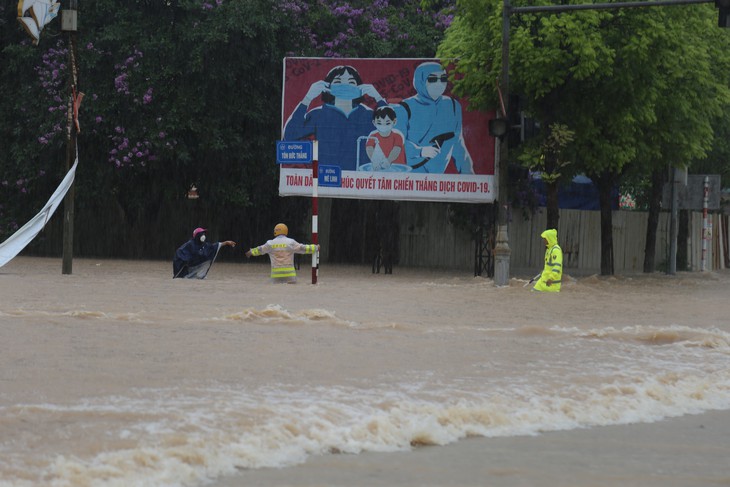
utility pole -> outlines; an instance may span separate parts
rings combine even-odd
[[[66,158],[66,173],[70,170],[75,160],[77,152],[78,114],[78,108],[82,96],[78,90],[77,36],[77,0],[69,0],[69,8],[62,10],[62,30],[68,34],[69,69],[68,86],[69,90],[66,135],[67,139]],[[72,274],[73,254],[74,208],[74,184],[72,183],[64,199],[63,242],[63,251],[62,274]]]
[[[498,184],[498,191],[497,200],[499,205],[498,214],[498,225],[494,253],[494,283],[498,286],[505,286],[509,285],[511,250],[509,246],[508,227],[509,220],[510,198],[508,187],[509,182],[508,171],[509,136],[504,136],[499,139]],[[502,66],[500,84],[502,100],[503,118],[508,119],[509,87],[509,61],[510,21],[511,9],[510,0],[503,0],[502,51]]]

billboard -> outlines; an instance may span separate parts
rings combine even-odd
[[[496,196],[495,159],[495,142],[488,132],[488,121],[494,114],[469,110],[468,102],[451,94],[448,63],[433,59],[285,58],[283,68],[282,141],[318,140],[319,196],[345,198],[465,202],[478,203],[493,202]],[[307,196],[312,194],[312,169],[310,165],[280,163],[279,193],[284,196]]]

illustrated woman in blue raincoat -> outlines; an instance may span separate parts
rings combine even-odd
[[[396,128],[406,135],[406,159],[413,172],[432,173],[443,173],[452,161],[459,174],[474,174],[473,161],[465,145],[462,132],[462,108],[457,100],[443,95],[447,87],[448,77],[443,67],[438,62],[425,62],[417,67],[414,74],[413,85],[418,94],[404,100],[398,105],[393,105],[397,116]]]
[[[365,152],[365,142],[372,129],[373,110],[361,103],[366,95],[374,99],[379,106],[388,105],[372,84],[364,84],[358,71],[351,66],[342,65],[332,68],[323,80],[313,83],[305,96],[285,124],[284,139],[289,141],[306,139],[312,137],[319,141],[319,164],[338,166],[343,170],[356,171],[359,157],[360,165],[369,161]],[[324,105],[308,111],[309,104],[321,94]]]

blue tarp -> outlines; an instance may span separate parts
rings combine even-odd
[[[598,187],[591,179],[583,175],[579,175],[574,177],[570,184],[564,184],[559,186],[558,193],[558,199],[559,209],[600,210],[600,204]],[[546,207],[546,192],[544,183],[538,174],[532,174],[530,183],[537,196],[538,206]],[[612,192],[612,209],[617,210],[619,207],[619,192],[617,187]]]

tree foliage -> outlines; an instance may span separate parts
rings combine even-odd
[[[79,3],[78,21],[79,85],[85,96],[80,109],[79,166],[76,183],[77,215],[86,225],[77,225],[76,253],[131,257],[167,257],[195,225],[211,226],[219,236],[253,243],[270,233],[272,222],[288,219],[302,223],[308,207],[300,198],[279,198],[274,143],[280,136],[282,64],[283,56],[382,56],[405,57],[432,56],[450,19],[449,1],[424,9],[414,0],[375,1],[223,0],[136,0],[125,2],[98,0]],[[0,239],[4,239],[41,208],[65,170],[68,61],[68,39],[56,20],[44,29],[39,46],[31,46],[15,19],[17,1],[6,1],[0,8],[0,64],[0,82],[4,95],[0,100],[0,181]],[[186,200],[187,191],[194,183],[201,197],[196,201]]]
[[[640,171],[647,177],[658,163],[686,164],[692,159],[704,157],[713,145],[713,122],[727,112],[730,101],[726,66],[730,56],[728,36],[716,28],[716,11],[710,4],[633,9],[578,11],[555,14],[540,13],[512,15],[510,51],[510,91],[522,95],[527,103],[527,109],[545,128],[559,122],[576,133],[568,150],[575,154],[575,169],[608,184],[616,180],[631,164],[644,169]],[[497,107],[497,81],[500,77],[502,45],[502,2],[497,0],[465,0],[459,2],[456,16],[438,55],[459,59],[457,69],[465,75],[455,88],[485,109]],[[603,244],[610,245],[611,237],[603,235]],[[546,0],[529,5],[547,5]],[[542,139],[531,142],[539,146]],[[612,269],[602,266],[608,274]],[[602,213],[610,218],[610,211]]]

